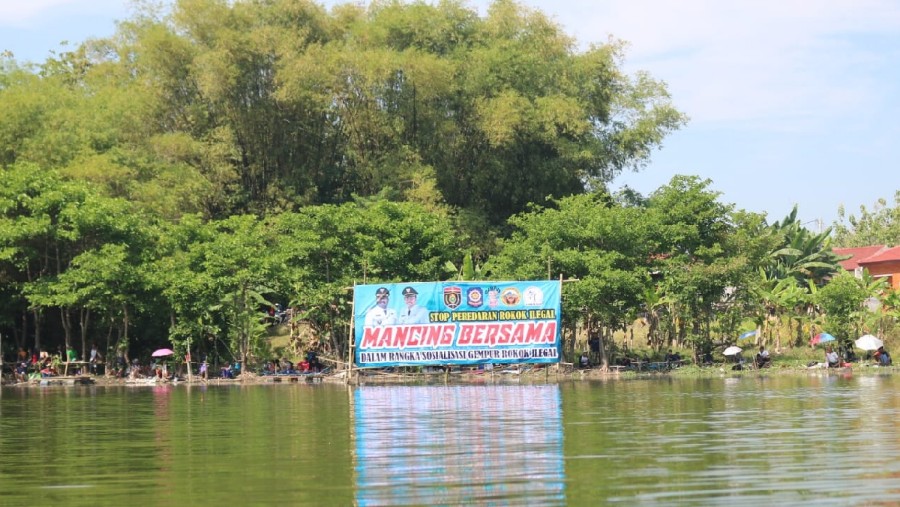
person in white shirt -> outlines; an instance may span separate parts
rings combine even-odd
[[[826,349],[825,359],[826,357],[826,366],[829,368],[836,368],[840,366],[840,359],[838,355],[830,345]]]
[[[755,359],[756,364],[757,368],[767,368],[770,364],[770,359],[769,352],[766,350],[764,345],[760,345],[759,351]]]
[[[397,323],[397,318],[396,311],[388,308],[389,298],[390,293],[386,287],[379,287],[375,293],[376,301],[375,306],[368,310],[365,316],[364,325],[367,327],[393,325]]]
[[[409,286],[403,289],[402,294],[407,308],[400,311],[399,320],[399,324],[425,324],[429,323],[429,317],[428,310],[421,306],[417,305],[417,301],[418,293],[414,288]]]

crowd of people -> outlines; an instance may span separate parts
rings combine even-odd
[[[37,379],[44,379],[69,375],[93,375],[104,374],[110,377],[128,380],[142,379],[146,380],[154,378],[161,381],[171,381],[184,378],[184,363],[174,363],[167,358],[151,358],[143,362],[138,357],[127,359],[124,351],[117,351],[112,357],[111,361],[106,362],[96,345],[92,345],[87,361],[81,361],[74,347],[58,348],[54,354],[44,350],[29,351],[20,347],[15,356],[15,362],[5,362],[4,374],[17,383],[22,383]],[[296,363],[286,359],[268,361],[262,368],[261,374],[298,374],[319,373],[325,370],[316,350],[310,349],[305,352],[304,358]],[[219,377],[227,379],[237,378],[241,372],[241,363],[237,361],[217,362]],[[209,359],[205,355],[199,363],[194,363],[199,378],[206,380],[212,375]]]
[[[296,364],[288,359],[274,359],[266,362],[261,373],[264,375],[293,375],[315,373],[322,372],[324,368],[315,350],[310,349],[306,353],[303,359]]]
[[[844,347],[837,351],[833,346],[830,345],[825,347],[825,362],[815,366],[823,366],[827,368],[839,368],[857,361],[858,359],[852,349]],[[874,361],[876,366],[887,367],[892,365],[892,360],[890,355],[882,345],[875,350],[871,357]]]
[[[673,369],[684,364],[685,360],[680,354],[669,349],[661,359],[629,354],[614,354],[611,363],[617,367],[631,368],[637,364],[645,365],[644,369],[653,370],[653,366],[664,365],[666,369]],[[849,346],[838,349],[829,345],[824,348],[824,362],[813,361],[806,366],[811,367],[838,368],[859,361],[859,359]],[[772,367],[772,357],[764,344],[760,345],[752,360],[745,360],[740,352],[726,357],[733,370],[742,370],[750,368],[763,369]],[[892,366],[892,358],[883,345],[866,357],[877,366],[883,367]],[[588,350],[582,352],[578,355],[577,364],[579,368],[589,368],[597,364],[599,354],[595,353],[592,345]],[[707,351],[699,355],[700,364],[708,366],[714,363],[711,353]]]
[[[74,347],[70,345],[64,348],[58,347],[55,353],[51,353],[46,350],[33,349],[29,351],[21,347],[17,350],[15,363],[12,369],[15,381],[22,382],[35,378],[50,378],[59,376],[64,373],[81,375],[89,373],[96,374],[98,366],[103,362],[96,345],[92,345],[89,361],[85,364],[79,360],[78,354]],[[71,369],[67,368],[69,364],[73,365]]]

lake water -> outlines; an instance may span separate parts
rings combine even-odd
[[[493,383],[458,385],[399,385],[285,384],[242,386],[84,387],[5,387],[0,390],[0,506],[339,505],[752,505],[864,505],[900,503],[900,440],[896,422],[900,416],[900,375],[816,373],[811,374],[690,379],[667,378],[549,383]]]

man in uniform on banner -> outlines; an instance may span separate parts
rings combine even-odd
[[[406,306],[407,307],[400,312],[399,321],[400,324],[425,324],[429,323],[429,317],[428,310],[421,306],[417,305],[417,299],[418,293],[413,287],[407,286],[402,292]]]
[[[396,311],[388,308],[389,298],[390,293],[386,287],[381,287],[376,290],[375,297],[376,299],[375,306],[368,310],[365,316],[364,326],[369,327],[378,326],[393,325],[397,323],[397,318]]]

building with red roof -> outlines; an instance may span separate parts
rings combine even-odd
[[[863,247],[853,248],[833,248],[834,253],[840,256],[851,256],[840,263],[845,270],[853,272],[857,276],[861,276],[863,269],[867,270],[871,276],[878,278],[886,278],[890,287],[895,290],[900,290],[900,246],[894,247],[888,247],[883,244]]]

